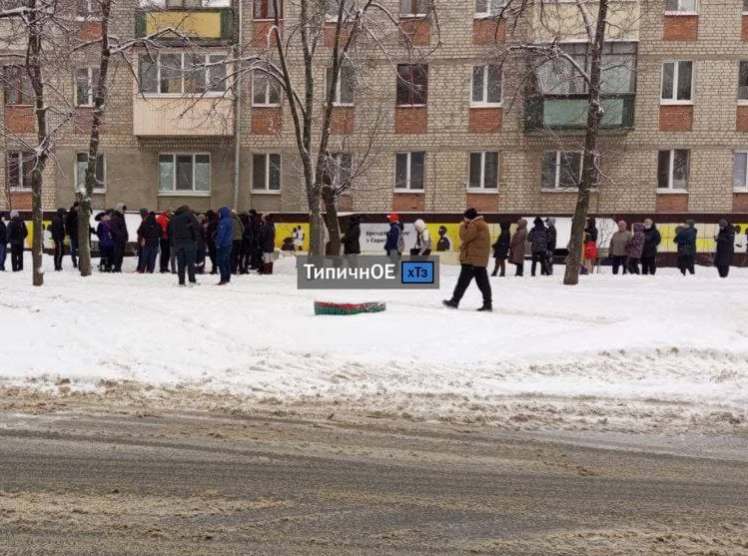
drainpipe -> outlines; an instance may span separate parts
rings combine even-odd
[[[234,48],[236,63],[236,74],[234,94],[235,94],[234,137],[235,144],[234,155],[234,185],[233,206],[235,210],[239,211],[240,171],[241,137],[241,110],[242,88],[242,65],[238,60],[241,54],[243,31],[243,4],[244,0],[238,0],[238,24],[237,43]]]

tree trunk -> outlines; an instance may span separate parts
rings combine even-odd
[[[326,254],[335,255],[339,255],[341,251],[341,239],[339,223],[334,189],[325,185],[322,190],[322,199],[324,204],[325,214],[325,224],[329,233],[329,249],[326,249]]]
[[[78,192],[79,210],[79,223],[78,227],[79,241],[79,270],[82,277],[90,276],[92,272],[90,234],[91,199],[95,188],[100,138],[100,132],[107,92],[106,84],[111,53],[108,38],[108,27],[111,5],[111,0],[106,0],[100,3],[102,12],[101,27],[101,49],[99,67],[99,76],[94,95],[94,105],[89,142],[88,160],[85,177],[85,188],[83,192]]]
[[[42,176],[40,170],[37,168],[33,170],[31,179],[32,191],[32,221],[33,225],[32,236],[32,269],[33,273],[32,282],[33,286],[42,286],[44,282],[44,275],[42,267],[43,247],[43,222],[42,199]]]
[[[592,59],[590,71],[587,124],[584,149],[582,178],[579,187],[575,211],[572,222],[569,250],[563,284],[568,285],[578,285],[579,276],[583,253],[583,237],[590,204],[590,191],[598,180],[597,156],[600,122],[603,116],[600,95],[601,69],[602,52],[604,44],[608,5],[608,0],[600,0],[597,18],[595,35],[592,47]]]

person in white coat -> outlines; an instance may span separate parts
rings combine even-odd
[[[429,231],[425,223],[421,218],[415,221],[414,225],[416,232],[416,241],[415,248],[411,249],[411,255],[420,256],[428,256],[431,254],[432,246],[432,242]]]

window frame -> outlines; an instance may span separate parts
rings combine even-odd
[[[742,15],[748,15],[748,1],[744,0],[743,1],[743,5],[742,12],[741,10]]]
[[[34,158],[34,153],[31,151],[26,151],[15,149],[6,149],[5,164],[5,183],[9,192],[32,192],[31,177],[31,172],[29,172],[28,179],[28,188],[24,185],[26,182],[24,170],[24,162],[30,159],[32,162]],[[10,172],[10,163],[11,155],[15,155],[14,154],[18,156],[18,183],[14,185],[8,183]],[[33,164],[31,167],[33,171]]]
[[[468,154],[468,170],[466,186],[467,191],[471,193],[479,193],[494,194],[499,193],[501,169],[501,153],[498,151],[470,151]],[[496,183],[495,187],[486,187],[486,163],[487,155],[496,154]],[[481,185],[477,187],[472,187],[470,178],[471,174],[472,157],[477,154],[481,154],[480,181]]]
[[[680,9],[672,10],[668,10],[666,6],[667,6],[667,0],[665,0],[665,4],[664,15],[669,16],[693,16],[699,14],[699,0],[694,0],[695,8],[694,10],[678,10]],[[675,0],[680,4],[684,0]]]
[[[661,66],[660,99],[660,105],[695,105],[695,90],[696,68],[693,60],[674,60],[671,59],[662,61]],[[681,100],[677,99],[679,69],[680,63],[691,63],[691,72],[690,89],[689,93],[690,99],[686,100]],[[663,92],[665,69],[665,64],[673,64],[673,98],[663,98]]]
[[[499,10],[494,13],[491,9],[494,0],[484,0],[489,11],[479,12],[477,9],[477,3],[482,0],[473,0],[474,7],[474,19],[485,19],[497,17],[506,4],[506,0],[500,0],[500,5]]]
[[[349,176],[349,181],[351,180],[354,173],[354,162],[353,153],[349,151],[339,151],[330,153],[329,157],[334,161],[334,173],[332,182],[332,186],[336,188],[341,188],[341,172],[343,169],[343,162],[342,164],[343,157],[347,156],[349,165],[347,169]]]
[[[429,71],[429,64],[397,64],[396,71],[396,90],[395,101],[396,107],[402,107],[406,108],[413,107],[428,107]],[[417,68],[424,68],[425,86],[423,94],[424,98],[422,103],[413,103],[415,95],[415,87],[417,86],[412,78],[415,74]],[[399,103],[399,96],[400,87],[408,85],[408,103]],[[403,79],[400,72],[400,67],[406,67],[410,68],[410,81]]]
[[[738,105],[748,105],[748,85],[745,85],[746,91],[746,98],[741,98],[740,96],[741,82],[740,84],[741,67],[744,63],[748,69],[748,58],[743,60],[738,60],[738,67],[737,84],[736,99]]]
[[[736,149],[733,153],[733,192],[742,193],[748,192],[748,148],[743,148],[741,149]],[[742,186],[738,187],[735,186],[735,168],[737,160],[737,155],[744,155],[746,159],[745,163],[744,172],[744,182]]]
[[[503,106],[503,80],[504,76],[503,67],[496,64],[485,64],[478,66],[472,66],[471,71],[470,102],[470,107],[494,107],[498,108]],[[499,92],[500,100],[497,102],[492,102],[487,100],[489,87],[488,76],[490,75],[489,68],[492,66],[499,68]],[[483,81],[482,101],[474,101],[475,83],[475,68],[479,67],[482,67]]]
[[[95,71],[98,72],[100,68],[93,66],[82,67],[76,68],[74,73],[75,95],[75,107],[87,107],[89,108],[94,106],[95,96],[93,75]],[[82,70],[87,70],[88,98],[88,102],[84,103],[79,103],[78,94],[78,72]]]
[[[35,93],[31,84],[30,79],[23,66],[10,64],[3,67],[3,106],[33,106]],[[9,90],[12,89],[11,85],[15,86],[15,92],[16,96],[20,96],[22,102],[12,103],[8,103]],[[9,76],[9,72],[14,72],[14,75]]]
[[[105,153],[100,152],[96,155],[101,158],[102,163],[103,187],[94,187],[93,193],[96,194],[106,193],[107,189],[107,170]],[[87,152],[79,151],[75,153],[74,168],[74,178],[73,185],[76,192],[79,186],[78,181],[79,177],[78,162],[78,157],[81,155],[85,155],[87,160],[89,153]],[[85,181],[85,173],[83,178]],[[85,182],[81,185],[85,186]],[[98,168],[98,162],[97,164],[97,170]]]
[[[393,190],[396,193],[425,194],[426,172],[426,151],[397,151],[395,155]],[[412,188],[412,159],[414,154],[423,154],[422,188]],[[406,187],[397,187],[397,158],[402,155],[406,155]]]
[[[266,7],[266,13],[269,14],[271,10],[273,4],[273,0],[252,0],[252,17],[253,21],[275,21],[275,16],[259,17],[257,15],[256,7],[258,3],[262,5],[263,3]],[[278,19],[281,20],[283,19],[283,10],[284,6],[282,0],[278,0],[280,12],[278,15]]]
[[[399,0],[399,18],[404,19],[423,18],[427,17],[431,10],[431,4],[432,0]],[[410,8],[410,12],[403,12],[402,7],[403,2],[408,2]],[[421,12],[415,11],[412,9],[415,5],[416,9],[419,5],[423,5],[425,11]]]
[[[282,90],[280,85],[268,74],[258,69],[254,69],[252,72],[251,81],[251,106],[261,108],[280,107],[282,102]],[[255,96],[256,90],[255,83],[255,79],[260,73],[266,80],[264,96],[265,102],[259,103],[255,101]],[[278,101],[274,103],[270,101],[271,99],[271,89],[273,86],[273,82],[278,88]]]
[[[567,150],[558,149],[554,150],[543,150],[541,160],[541,191],[546,192],[554,192],[558,191],[565,192],[569,192],[578,191],[579,187],[571,187],[561,186],[561,158],[564,153],[573,153],[579,155],[580,160],[579,165],[579,173],[578,180],[581,182],[584,164],[584,152],[579,150]],[[551,152],[555,153],[555,161],[554,166],[555,168],[554,183],[553,187],[546,187],[543,183],[543,166],[546,154]],[[592,189],[596,189],[594,186]]]
[[[77,21],[101,21],[103,17],[100,11],[98,13],[92,9],[94,6],[98,6],[98,2],[95,0],[76,0],[75,19]],[[85,1],[87,5],[87,10],[85,15],[80,13],[79,8],[82,1]]]
[[[690,173],[691,163],[691,149],[675,148],[671,148],[669,149],[658,149],[657,154],[658,158],[657,163],[657,183],[656,190],[658,194],[668,194],[672,193],[679,194],[688,194],[689,192]],[[686,180],[686,186],[683,188],[674,188],[673,185],[674,161],[676,151],[684,151],[687,153]],[[661,152],[669,152],[668,171],[668,183],[667,187],[660,187],[659,180],[660,169],[659,166],[659,158]]]
[[[224,51],[212,51],[201,53],[186,52],[183,50],[165,49],[155,54],[156,64],[156,92],[148,92],[142,91],[141,66],[141,58],[149,55],[142,53],[138,53],[138,80],[137,84],[138,90],[137,94],[146,98],[197,98],[208,97],[212,98],[231,97],[232,91],[228,78],[224,80],[224,90],[215,91],[209,90],[211,65],[210,56],[221,56],[228,59],[228,53]],[[181,55],[181,61],[180,77],[181,83],[181,92],[165,93],[160,92],[161,88],[161,55]],[[187,92],[185,85],[187,81],[188,72],[185,66],[185,56],[203,56],[205,92]],[[227,67],[227,76],[229,72]]]
[[[283,183],[283,157],[281,152],[256,152],[252,154],[252,166],[250,174],[251,183],[250,184],[250,193],[253,194],[279,195],[282,193]],[[263,156],[265,160],[264,183],[264,188],[255,188],[254,178],[255,162],[255,156]],[[279,183],[277,189],[270,189],[270,165],[269,161],[271,156],[276,155],[278,156],[278,169]]]
[[[352,76],[355,69],[352,64],[345,64],[345,62],[339,66],[339,73],[333,98],[332,106],[337,107],[351,107],[355,106],[355,78]],[[352,98],[350,102],[341,102],[343,78],[342,80],[344,66],[351,68],[351,77],[353,82],[350,87],[351,91],[351,96]],[[325,78],[325,95],[329,89],[329,80],[331,77],[332,67],[328,66],[326,69]]]
[[[212,158],[211,153],[202,151],[198,152],[160,151],[158,154],[157,164],[159,165],[158,176],[158,196],[167,197],[210,197],[212,193]],[[178,156],[191,156],[192,160],[192,190],[179,190],[176,188],[177,182],[177,176],[176,161]],[[196,190],[195,187],[196,182],[195,177],[196,166],[195,159],[198,156],[207,156],[209,162],[208,167],[209,171],[208,176],[208,190]],[[172,156],[173,171],[172,190],[162,190],[161,187],[160,160],[162,156]]]

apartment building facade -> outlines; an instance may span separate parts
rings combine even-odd
[[[516,36],[493,18],[501,3],[492,0],[434,1],[434,13],[423,0],[386,0],[391,13],[400,15],[400,30],[409,37],[410,49],[394,33],[387,56],[375,55],[360,75],[342,77],[334,108],[331,149],[339,153],[341,168],[356,167],[359,153],[367,149],[369,159],[349,192],[340,198],[340,209],[365,213],[408,212],[457,215],[469,205],[491,214],[571,214],[581,167],[586,87],[582,79],[552,61],[532,69],[505,55],[507,47],[562,38],[562,48],[583,67],[588,64],[571,3],[555,3]],[[142,37],[171,26],[190,36],[189,49],[179,37],[163,39],[157,49],[130,51],[131,65],[116,61],[112,69],[94,201],[96,209],[124,202],[128,207],[161,210],[187,204],[199,210],[224,206],[301,215],[308,210],[291,116],[280,92],[261,76],[242,71],[241,83],[235,82],[235,65],[220,62],[267,51],[273,4],[267,0],[167,0],[139,5],[135,0],[116,4],[112,25],[117,37]],[[604,116],[601,143],[601,180],[593,196],[592,211],[601,214],[748,214],[748,1],[668,0],[654,3],[620,2],[612,9],[610,37],[605,50]],[[55,76],[57,91],[68,99],[73,114],[55,137],[54,157],[45,172],[44,210],[70,205],[83,179],[97,61],[97,51],[81,54]],[[7,44],[0,52],[4,67],[3,150],[1,210],[30,208],[27,146],[35,144],[30,92]],[[96,37],[98,23],[93,3],[77,2],[79,37]],[[330,47],[323,33],[321,49]],[[327,68],[321,63],[322,84]]]

